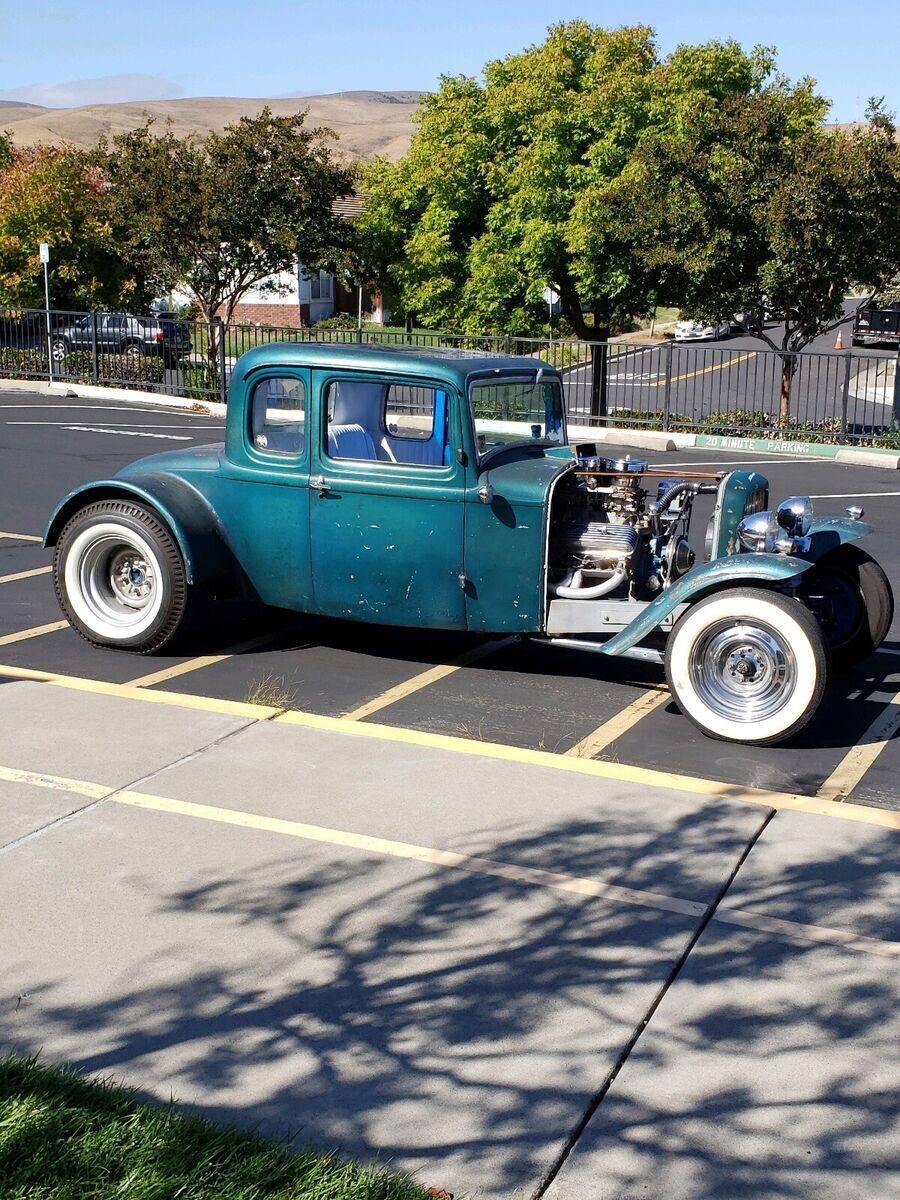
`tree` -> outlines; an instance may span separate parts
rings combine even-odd
[[[126,302],[144,302],[146,298],[140,273],[124,263],[109,220],[108,181],[96,156],[78,149],[40,146],[31,150],[13,149],[7,140],[0,138],[0,304],[19,307],[44,306],[43,271],[38,252],[41,241],[51,244],[52,299],[56,308],[81,309],[118,306]]]
[[[820,119],[809,121],[815,107],[810,82],[804,82],[808,103],[781,83],[766,97],[736,97],[726,109],[703,115],[675,139],[646,141],[641,149],[625,208],[639,204],[646,264],[661,271],[663,295],[690,311],[713,320],[725,320],[737,311],[756,314],[750,331],[782,356],[780,420],[789,420],[791,385],[800,349],[847,320],[842,301],[851,289],[862,286],[872,295],[900,271],[900,152],[891,120],[878,102],[870,102],[865,128],[846,131],[824,127]],[[778,338],[763,326],[764,311],[784,322]],[[821,117],[828,107],[820,100]]]
[[[238,302],[248,289],[302,261],[307,266],[329,265],[341,252],[346,236],[345,226],[331,213],[334,199],[352,190],[353,173],[336,160],[328,141],[330,130],[304,128],[305,113],[277,118],[267,107],[258,116],[243,118],[220,134],[210,133],[204,143],[175,136],[170,128],[156,135],[151,123],[119,136],[104,152],[118,207],[117,227],[126,256],[147,272],[160,294],[181,283],[190,287],[206,320],[221,316],[227,325]]]
[[[734,42],[682,48],[663,61],[658,57],[650,28],[639,27],[608,30],[575,21],[551,26],[545,43],[485,66],[483,83],[466,77],[444,78],[438,93],[424,99],[410,151],[398,164],[377,160],[363,177],[368,206],[359,230],[373,272],[396,286],[402,306],[439,325],[474,332],[530,333],[543,318],[543,289],[549,284],[559,293],[562,312],[578,337],[606,340],[611,330],[653,307],[662,272],[643,252],[645,226],[622,218],[621,198],[628,195],[643,141],[675,137],[692,113],[721,110],[732,97],[759,96],[769,87],[773,64],[767,51],[744,52]],[[606,378],[601,355],[594,358],[596,383]],[[603,412],[603,396],[596,396],[595,411]]]

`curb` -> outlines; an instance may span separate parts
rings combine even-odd
[[[24,391],[51,396],[103,400],[115,400],[132,404],[138,407],[152,407],[169,411],[190,412],[199,416],[225,417],[227,405],[211,401],[196,401],[168,395],[138,390],[60,382],[51,384],[40,381],[0,379],[0,391]]]
[[[830,444],[712,434],[669,433],[623,427],[571,425],[568,430],[570,441],[609,442],[619,446],[653,450],[664,453],[672,453],[682,449],[701,448],[754,452],[833,461],[842,464],[900,471],[900,452],[872,447],[852,447]],[[116,400],[138,406],[193,413],[198,416],[226,417],[227,406],[219,402],[189,400],[164,394],[90,385],[17,380],[0,378],[0,391],[24,391],[56,396],[102,400]]]

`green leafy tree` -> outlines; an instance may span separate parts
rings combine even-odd
[[[40,146],[29,150],[12,148],[8,140],[0,139],[0,304],[19,307],[44,306],[43,269],[38,255],[41,241],[51,245],[51,296],[54,307],[80,310],[97,307],[115,308],[126,304],[145,303],[147,298],[140,272],[124,262],[110,221],[108,192],[109,182],[96,155],[76,149]]]
[[[646,268],[660,271],[662,296],[707,319],[723,320],[740,311],[752,315],[751,331],[782,356],[780,418],[789,419],[791,388],[799,351],[846,320],[844,297],[859,286],[874,294],[900,271],[900,152],[891,120],[877,101],[870,104],[865,127],[846,131],[822,126],[827,104],[818,100],[819,117],[809,81],[793,92],[780,80],[767,96],[736,97],[721,111],[700,114],[675,138],[646,140],[622,205],[633,217],[635,239],[643,240]],[[780,333],[764,328],[765,313],[781,322]]]
[[[763,97],[772,84],[772,56],[761,49],[748,54],[733,42],[683,48],[660,60],[650,28],[638,27],[608,30],[575,21],[551,26],[545,43],[486,65],[482,82],[469,78],[444,78],[439,91],[424,100],[409,153],[395,165],[379,159],[367,170],[363,183],[368,205],[358,231],[373,274],[397,288],[402,306],[430,323],[471,332],[531,333],[544,318],[543,289],[549,284],[559,293],[562,312],[577,337],[605,340],[614,329],[653,307],[665,272],[644,252],[647,230],[638,207],[624,210],[645,141],[679,140],[681,128],[699,115],[726,109],[733,97]],[[606,378],[601,358],[595,356],[594,380]],[[603,397],[596,396],[595,411],[603,411]]]
[[[210,134],[203,143],[175,136],[170,128],[158,135],[150,123],[115,138],[105,157],[118,208],[117,228],[126,256],[145,271],[161,294],[179,283],[189,286],[205,319],[230,321],[236,305],[249,288],[280,272],[292,269],[298,259],[310,268],[332,263],[342,254],[347,228],[331,213],[334,200],[353,189],[353,173],[338,161],[329,143],[330,130],[305,128],[305,113],[278,118],[265,108],[258,116],[243,118],[220,134]]]

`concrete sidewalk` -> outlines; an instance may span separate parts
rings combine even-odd
[[[223,1120],[283,1133],[415,1173],[423,1183],[482,1197],[528,1196],[549,1179],[548,1196],[578,1197],[888,1196],[891,1144],[887,1115],[891,1044],[897,1045],[897,934],[887,882],[898,842],[893,831],[744,804],[442,749],[253,719],[246,715],[64,689],[41,683],[0,684],[0,972],[4,981],[0,1043],[124,1080],[163,1100],[173,1095]],[[741,1162],[770,1164],[736,1191],[727,1170],[739,1143]],[[852,1147],[838,1165],[839,1190],[824,1191],[839,1143]],[[571,1141],[607,1086],[607,1093],[557,1174]],[[787,1118],[779,1078],[795,1078]]]

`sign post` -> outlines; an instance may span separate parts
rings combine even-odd
[[[553,320],[554,310],[560,299],[560,293],[551,286],[544,287],[543,296],[544,300],[548,307],[549,333],[549,338],[551,349],[553,338]]]
[[[41,242],[39,248],[40,261],[43,265],[45,296],[46,333],[47,341],[49,382],[53,383],[53,379],[52,335],[51,330],[49,279],[50,247],[47,242]]]

